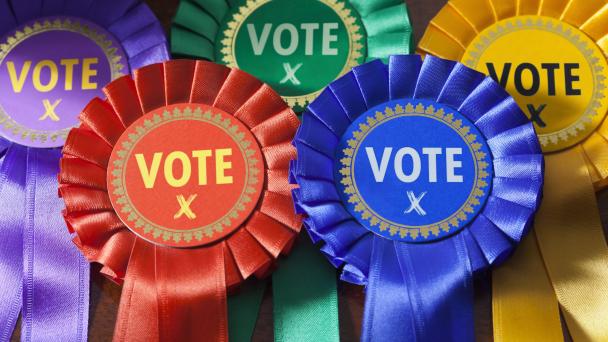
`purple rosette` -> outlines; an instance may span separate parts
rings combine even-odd
[[[529,229],[541,198],[544,166],[542,153],[532,125],[512,98],[495,81],[459,63],[428,56],[391,56],[388,66],[377,60],[357,67],[328,86],[303,114],[302,121],[294,142],[299,158],[291,163],[290,180],[299,186],[293,193],[297,212],[306,216],[304,223],[313,241],[322,244],[321,250],[335,267],[341,269],[341,280],[366,286],[362,341],[468,341],[474,339],[473,318],[473,275],[505,260],[510,255]]]
[[[22,317],[22,341],[87,341],[89,294],[89,264],[73,244],[61,214],[65,204],[57,196],[60,150],[70,129],[77,125],[79,111],[95,96],[103,97],[102,87],[112,80],[144,66],[169,59],[166,39],[161,24],[146,4],[138,0],[0,0],[0,142],[0,341],[9,341],[20,313]]]

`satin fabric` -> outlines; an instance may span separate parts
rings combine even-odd
[[[304,223],[314,242],[324,242],[322,250],[336,267],[342,267],[341,279],[366,286],[366,304],[362,336],[363,341],[403,340],[422,341],[465,341],[473,339],[473,305],[472,278],[474,274],[505,260],[529,229],[533,215],[539,205],[543,180],[543,158],[533,127],[511,97],[492,80],[457,63],[428,56],[422,63],[420,56],[392,56],[387,67],[380,60],[360,66],[331,84],[306,111],[294,143],[298,151],[298,160],[292,163],[291,177],[300,187],[293,192],[298,213],[307,214]],[[493,155],[494,171],[491,193],[485,206],[476,218],[460,232],[442,241],[412,245],[387,240],[372,233],[358,223],[344,208],[333,184],[333,159],[338,141],[352,121],[368,109],[390,100],[410,98],[432,100],[454,108],[471,120],[484,135]]]
[[[278,332],[275,328],[275,340],[281,340],[289,337],[299,341],[308,338],[339,341],[338,321],[337,300],[335,285],[335,276],[328,265],[315,262],[315,256],[292,261],[288,260],[284,262],[286,268],[298,267],[299,272],[294,272],[291,278],[281,277],[282,272],[273,276],[274,308],[275,327],[283,327]],[[243,1],[206,0],[180,1],[171,29],[171,48],[174,55],[199,58],[220,62],[217,58],[217,37],[222,25],[231,14],[235,7],[245,2]],[[407,7],[402,0],[348,0],[362,21],[366,39],[366,60],[387,59],[389,55],[410,53],[413,49],[412,28]],[[293,288],[300,288],[300,295],[319,303],[328,303],[325,305],[306,305],[295,296],[287,295],[293,293]],[[301,283],[311,281],[310,277],[317,278],[313,282],[325,291],[315,291],[316,287],[300,287]],[[252,312],[257,312],[260,308],[247,308]],[[318,320],[301,319],[318,316]],[[255,302],[262,302],[260,298]],[[334,290],[328,290],[333,286]]]
[[[560,308],[570,333],[575,341],[607,340],[608,326],[605,322],[608,293],[605,285],[608,281],[608,251],[599,219],[597,204],[592,190],[603,190],[608,183],[608,122],[604,120],[597,130],[567,153],[562,152],[546,154],[547,162],[557,169],[547,168],[548,181],[555,177],[555,182],[546,182],[546,200],[535,224],[536,242],[523,244],[521,252],[503,268],[496,269],[493,285],[494,333],[497,341],[535,341],[542,336],[542,340],[562,340],[562,326],[560,320]],[[571,0],[538,1],[534,0],[505,0],[481,1],[451,0],[431,22],[419,45],[419,50],[439,56],[457,60],[462,57],[467,47],[478,34],[498,21],[520,15],[539,15],[554,18],[573,26],[591,38],[606,55],[608,51],[606,24],[608,20],[608,5],[603,1]],[[523,332],[527,332],[527,338],[522,337]],[[579,188],[571,188],[575,183]],[[570,216],[563,216],[568,211]]]
[[[370,341],[384,339],[410,341],[474,341],[473,312],[473,295],[472,272],[470,262],[466,256],[466,245],[462,235],[438,242],[437,245],[416,244],[407,244],[375,238],[372,246],[370,272],[366,295],[362,341]],[[374,336],[379,331],[382,335]]]
[[[492,272],[492,296],[493,336],[495,341],[537,341],[560,342],[564,340],[558,302],[543,264],[537,244],[536,234],[533,230],[522,242],[510,260]],[[518,303],[525,303],[525,305],[518,305]]]
[[[0,217],[1,223],[0,238],[0,282],[2,289],[0,293],[0,337],[0,341],[9,341],[22,306],[23,270],[23,250],[15,246],[23,246],[23,233],[25,213],[25,205],[9,206],[3,204],[0,208]],[[16,203],[25,203],[25,182],[27,153],[20,153],[21,147],[14,145],[10,148],[5,148],[0,171],[0,197],[9,198]]]
[[[306,234],[301,234],[294,250],[288,258],[280,262],[280,267],[272,276],[273,297],[274,341],[295,342],[306,341],[327,342],[340,341],[338,311],[337,276],[335,270],[311,243]]]
[[[598,319],[597,315],[608,315],[608,285],[605,278],[597,275],[608,276],[608,249],[605,242],[595,194],[581,147],[579,146],[564,152],[546,156],[547,167],[545,192],[546,196],[537,216],[535,228],[541,253],[545,259],[545,263],[557,297],[563,308],[563,315],[574,341],[597,341],[608,340],[608,333],[603,319]],[[571,276],[576,275],[586,281],[578,281]],[[601,296],[589,296],[594,292],[600,292]]]
[[[227,3],[223,0],[198,0],[193,2],[189,1],[181,1],[174,20],[171,32],[171,49],[173,54],[181,56],[193,57],[216,61],[216,38],[220,27],[230,13],[231,9],[239,4],[237,1]],[[361,17],[367,38],[367,61],[379,58],[386,60],[391,54],[403,54],[413,52],[412,26],[409,20],[408,9],[401,0],[348,0]]]
[[[1,341],[10,340],[17,317],[22,314],[22,327],[21,338],[25,341],[55,341],[59,339],[72,339],[84,342],[87,338],[89,275],[88,264],[71,244],[65,231],[65,227],[60,215],[63,205],[56,192],[59,150],[44,150],[27,148],[13,144],[8,149],[3,161],[4,179],[0,196],[10,200],[12,204],[1,206],[6,210],[2,227],[3,260],[9,260],[13,262],[3,262],[1,283],[7,288],[2,290],[3,309]],[[62,328],[58,329],[58,323]]]
[[[0,144],[4,155],[0,196],[3,211],[0,235],[0,341],[9,341],[19,314],[22,314],[22,341],[86,341],[88,329],[89,275],[89,265],[71,242],[60,213],[65,206],[57,196],[60,149],[36,149],[24,147],[2,140]],[[27,21],[48,16],[73,16],[92,21],[108,30],[119,40],[128,57],[129,66],[137,68],[147,64],[168,59],[168,52],[162,27],[147,5],[137,0],[122,1],[22,0],[1,0],[0,5],[0,33],[5,34]]]
[[[228,297],[228,325],[230,342],[248,342],[252,340],[260,307],[262,302],[265,291],[269,282],[266,278],[259,281],[255,280],[246,282],[234,295]]]
[[[113,280],[124,284],[114,337],[114,341],[228,341],[227,298],[228,291],[235,290],[247,279],[254,275],[260,278],[267,276],[279,256],[288,252],[301,227],[301,218],[293,212],[286,168],[296,152],[290,144],[298,123],[297,118],[280,97],[266,85],[244,72],[203,61],[177,60],[148,66],[134,72],[134,78],[124,77],[112,82],[104,90],[108,100],[94,99],[81,114],[82,126],[71,131],[64,148],[60,174],[61,194],[66,204],[65,219],[76,234],[74,241],[88,259],[104,265],[102,272]],[[112,148],[125,128],[143,115],[164,106],[178,103],[206,104],[231,114],[250,128],[261,147],[266,167],[266,180],[262,195],[253,213],[234,233],[214,244],[188,249],[169,248],[153,244],[136,236],[119,220],[109,200],[105,179]]]

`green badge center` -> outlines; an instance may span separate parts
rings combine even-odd
[[[364,60],[365,53],[363,44],[365,32],[356,11],[343,1],[333,0],[310,1],[306,0],[253,0],[235,8],[231,18],[220,31],[218,45],[223,47],[218,52],[218,59],[232,67],[237,67],[260,78],[279,92],[291,106],[301,109],[309,102],[314,99],[323,88],[333,80]]]

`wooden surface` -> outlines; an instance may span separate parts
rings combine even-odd
[[[91,341],[111,341],[119,301],[121,288],[99,275],[99,267],[94,265],[91,271],[91,299],[89,336]],[[340,331],[342,341],[359,341],[364,295],[361,287],[342,283],[339,287]],[[491,308],[491,287],[489,277],[481,277],[475,281],[476,294],[475,309],[475,325],[477,341],[492,341]],[[430,19],[435,15],[446,0],[406,0],[414,27],[416,40],[418,41]],[[272,341],[273,337],[271,288],[269,287],[266,292],[254,335],[253,341]],[[171,20],[178,4],[178,0],[146,0],[160,19],[168,32]],[[608,203],[608,193],[599,194],[600,203]],[[601,205],[604,222],[606,217],[607,205]],[[18,328],[13,340],[18,342]]]

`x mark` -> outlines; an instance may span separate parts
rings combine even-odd
[[[45,119],[49,118],[53,121],[60,121],[60,120],[59,116],[55,113],[56,107],[60,104],[62,100],[60,99],[56,100],[52,105],[48,99],[43,99],[43,104],[45,108],[45,114],[39,118],[39,121],[45,120]]]
[[[290,63],[283,63],[283,67],[286,74],[284,78],[280,81],[280,84],[283,84],[289,81],[293,83],[295,85],[300,85],[301,83],[296,76],[296,72],[302,67],[303,63],[301,63],[297,64],[293,69]]]
[[[191,210],[190,206],[197,196],[197,194],[193,194],[195,195],[190,195],[186,201],[185,197],[182,195],[178,195],[177,197],[177,201],[180,207],[179,211],[174,215],[174,219],[178,219],[182,216],[184,215],[189,219],[191,220],[196,218],[196,214]]]
[[[416,197],[413,191],[407,191],[407,196],[410,202],[410,206],[405,212],[405,214],[408,214],[412,212],[412,211],[416,211],[419,215],[424,216],[427,214],[425,210],[421,207],[420,203],[422,199],[423,199],[427,192],[423,192],[419,197]]]
[[[528,103],[527,108],[531,116],[531,120],[536,123],[539,127],[546,127],[546,124],[541,117],[541,114],[546,107],[546,104],[543,104],[537,108],[533,105]]]

